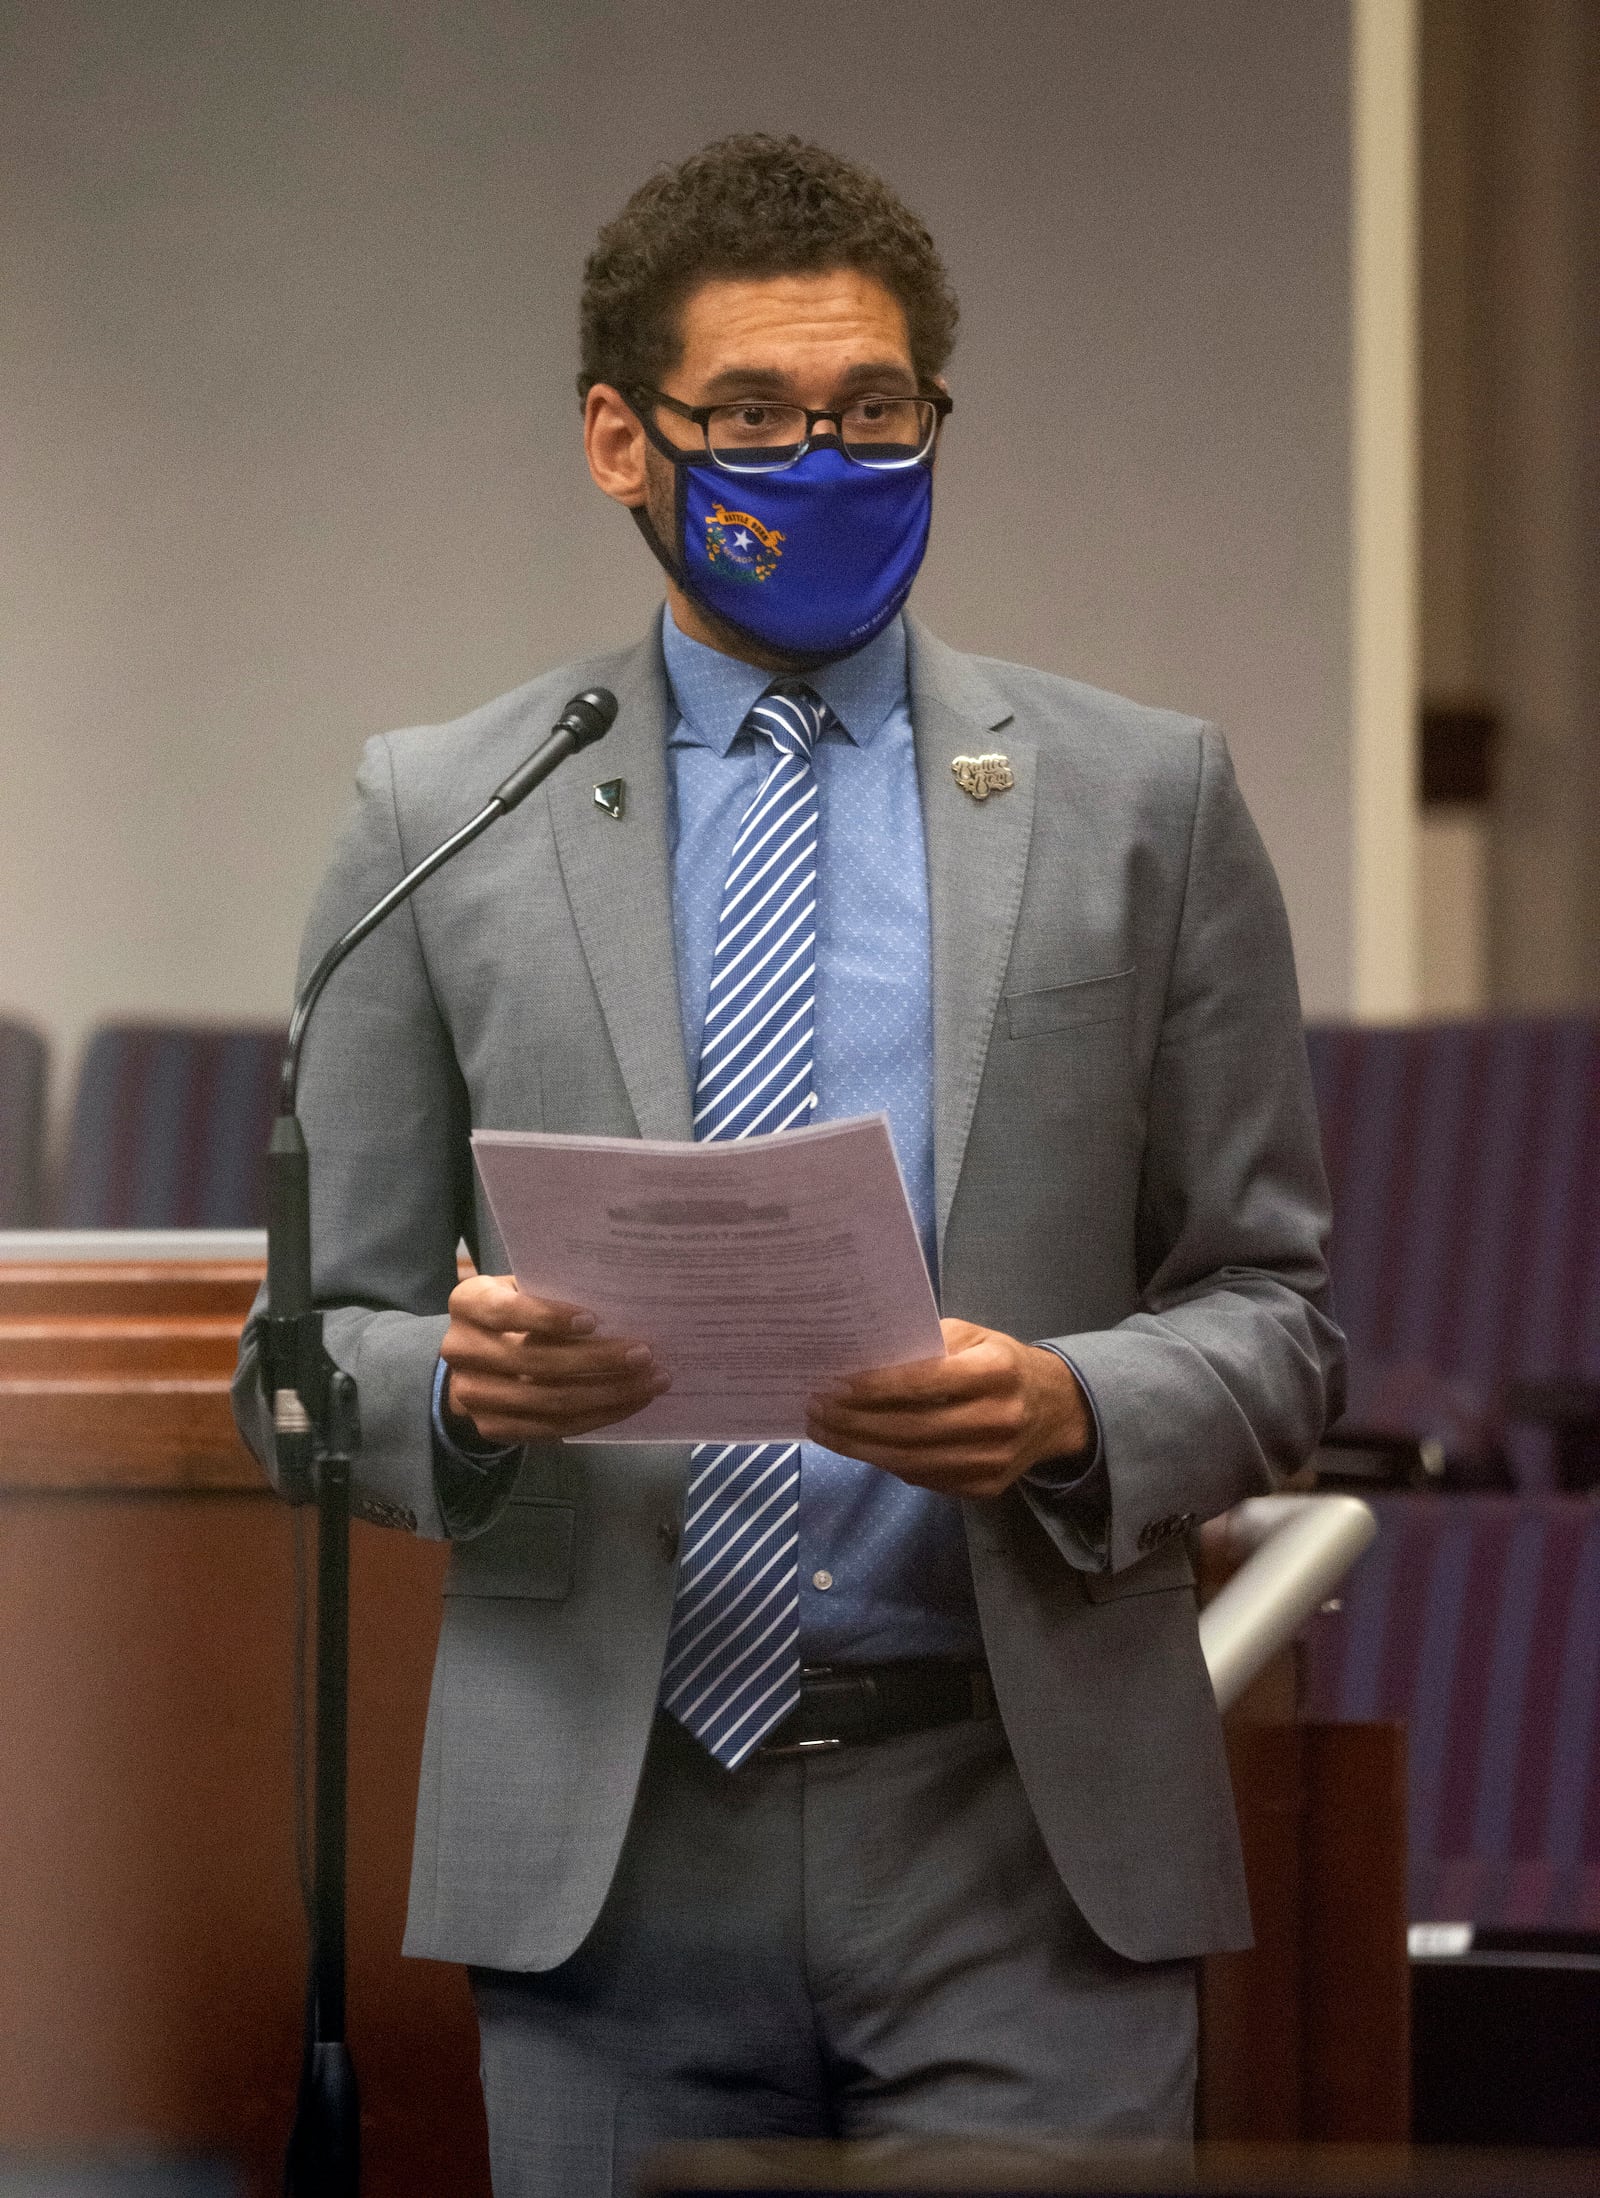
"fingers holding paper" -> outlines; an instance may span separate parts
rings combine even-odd
[[[909,1483],[951,1495],[993,1498],[1041,1460],[1086,1451],[1093,1439],[1090,1414],[1075,1375],[1055,1353],[969,1323],[943,1320],[947,1357],[874,1370],[833,1385],[812,1399],[806,1434],[815,1442],[893,1473]]]
[[[445,1400],[449,1411],[470,1421],[485,1441],[510,1444],[580,1435],[631,1417],[671,1385],[645,1344],[596,1334],[594,1317],[578,1307],[523,1295],[511,1276],[473,1276],[457,1285],[449,1301],[451,1320],[440,1350],[448,1370]]]

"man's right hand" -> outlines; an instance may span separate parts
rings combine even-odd
[[[655,1363],[647,1345],[596,1335],[593,1316],[579,1308],[522,1295],[511,1276],[474,1276],[459,1283],[448,1300],[451,1320],[440,1350],[448,1371],[444,1399],[450,1411],[470,1421],[487,1443],[516,1444],[580,1435],[631,1417],[671,1384]]]

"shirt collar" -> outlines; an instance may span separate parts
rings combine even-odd
[[[679,720],[668,744],[705,746],[725,757],[754,703],[770,684],[772,674],[687,637],[677,628],[668,605],[661,621],[663,657]],[[855,653],[804,675],[856,745],[865,748],[896,707],[907,700],[907,645],[903,620],[897,616],[881,634]]]

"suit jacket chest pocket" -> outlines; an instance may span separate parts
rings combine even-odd
[[[443,1590],[446,1595],[555,1601],[570,1595],[575,1574],[576,1507],[567,1502],[512,1500],[494,1526],[480,1537],[456,1543],[452,1548]]]
[[[1134,969],[1128,968],[1045,988],[1020,990],[1004,995],[1007,1035],[1015,1041],[1061,1032],[1086,1032],[1101,1026],[1125,1025],[1132,1008]]]
[[[989,1051],[981,1107],[982,1147],[1008,1185],[1004,1209],[995,1206],[999,1185],[986,1190],[987,1212],[1004,1211],[1015,1258],[1036,1257],[1041,1273],[1054,1270],[1058,1298],[1064,1246],[1080,1276],[1113,1277],[1118,1301],[1125,1290],[1131,1255],[1131,1225],[1143,1131],[1141,1102],[1136,1088],[1134,970],[1127,968],[1047,987],[1018,987],[1005,994]],[[1061,1319],[1035,1332],[1064,1333]]]

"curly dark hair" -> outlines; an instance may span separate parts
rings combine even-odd
[[[585,265],[580,314],[580,399],[597,381],[620,387],[659,383],[680,356],[679,309],[692,291],[707,279],[764,277],[848,268],[877,277],[904,307],[914,368],[925,384],[940,372],[952,349],[959,308],[928,230],[883,180],[869,169],[797,138],[745,133],[725,138],[649,178],[601,231]]]

